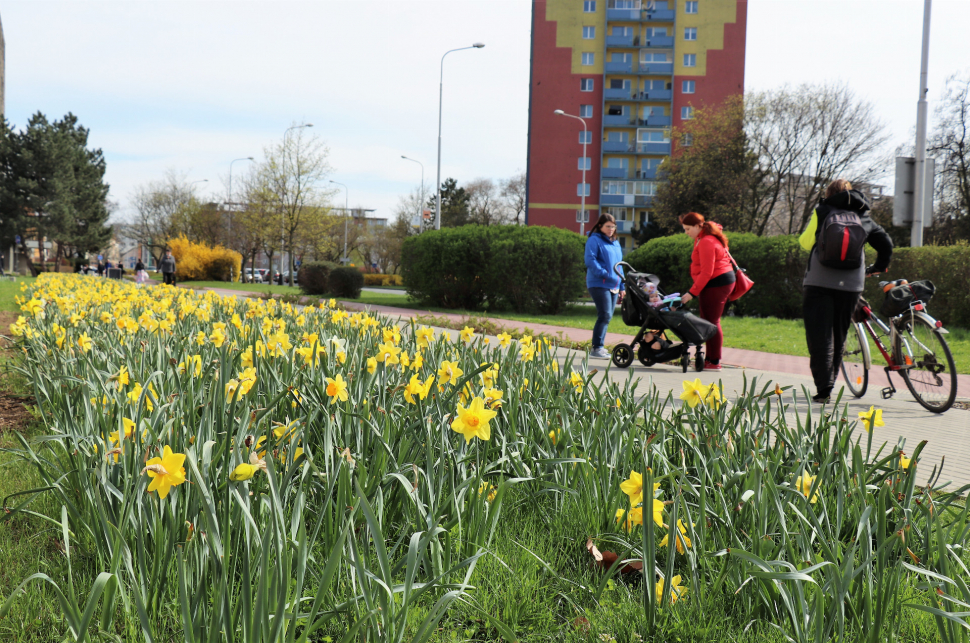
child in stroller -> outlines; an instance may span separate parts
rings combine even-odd
[[[627,325],[641,327],[634,339],[628,344],[617,344],[613,349],[612,362],[621,369],[631,365],[635,355],[646,366],[680,359],[683,372],[687,371],[690,360],[690,348],[694,348],[695,369],[699,371],[704,368],[703,344],[717,331],[714,325],[690,313],[680,310],[681,300],[679,292],[665,296],[659,287],[660,279],[653,274],[636,272],[627,262],[621,262],[613,269],[620,275],[620,266],[625,267],[621,277],[625,280],[627,295],[621,306],[622,318]],[[681,342],[676,344],[666,337],[666,331],[671,331]]]

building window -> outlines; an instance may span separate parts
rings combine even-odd
[[[698,14],[698,2],[696,1],[688,0],[685,4],[685,14]]]
[[[683,54],[683,67],[696,67],[696,54]]]
[[[577,185],[577,196],[590,196],[590,183],[581,183]]]
[[[689,106],[685,106],[681,108],[681,120],[688,120],[693,118],[693,107]]]
[[[682,93],[687,94],[691,94],[695,93],[695,80],[683,80],[682,83]]]
[[[595,26],[584,26],[582,29],[582,39],[595,39]]]
[[[593,117],[593,105],[580,105],[580,112],[579,116],[582,118],[589,118]]]
[[[685,27],[684,34],[684,40],[689,41],[697,41],[697,27]]]
[[[587,131],[579,132],[579,144],[592,144],[592,132]]]
[[[595,13],[596,9],[596,0],[585,0],[583,4],[583,8],[584,12],[591,13]],[[694,4],[696,7],[696,1]]]
[[[693,135],[689,133],[684,133],[681,140],[681,145],[684,147],[690,147],[693,142]]]
[[[585,66],[589,66],[594,64],[595,53],[585,52],[581,56],[581,64]]]
[[[580,157],[578,160],[578,170],[591,170],[591,157]]]
[[[583,222],[585,223],[589,221],[589,211],[576,210],[576,222]]]
[[[594,89],[594,79],[581,79],[581,91],[588,92],[592,92]]]

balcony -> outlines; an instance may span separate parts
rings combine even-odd
[[[636,154],[646,154],[669,155],[671,147],[670,142],[648,142],[646,143],[638,143],[636,147]]]
[[[608,88],[604,90],[604,99],[609,100],[632,100],[636,98],[631,96],[631,90],[627,88],[616,89]]]
[[[669,127],[672,121],[670,116],[660,115],[652,115],[645,119],[639,119],[638,123],[640,127]]]
[[[650,195],[635,195],[634,205],[637,206],[647,207],[651,206],[654,196]]]
[[[601,170],[601,179],[629,179],[629,172],[628,168],[608,167],[603,167]]]
[[[659,22],[673,22],[675,18],[675,11],[670,9],[664,10],[645,11],[641,18],[644,21]]]
[[[625,205],[630,206],[634,205],[635,200],[634,195],[608,194],[604,194],[600,196],[600,206],[618,205],[621,206]]]
[[[613,9],[607,8],[607,22],[618,21],[639,21],[641,18],[641,9]]]
[[[615,73],[625,73],[627,74],[632,73],[633,67],[632,61],[617,62],[607,61],[604,66],[604,70],[606,74]]]
[[[602,149],[603,153],[634,153],[634,146],[628,142],[622,141],[604,141],[602,144]]]
[[[667,62],[669,63],[640,63],[638,69],[638,73],[665,75],[672,75],[673,71],[673,63]],[[611,63],[607,63],[608,66]]]
[[[648,48],[672,48],[674,45],[674,38],[671,36],[656,36],[645,40],[642,46]]]
[[[637,123],[635,118],[632,118],[628,115],[610,115],[608,114],[603,117],[603,125],[610,127],[636,127]]]
[[[648,168],[648,169],[635,170],[635,179],[642,179],[653,180],[657,178],[657,168]]]
[[[606,35],[606,45],[608,48],[613,47],[639,47],[639,37],[632,34],[628,36],[614,35]]]
[[[652,90],[645,92],[640,92],[639,100],[664,101],[672,100],[672,90]]]
[[[626,234],[631,233],[634,227],[634,222],[632,221],[620,220],[615,221],[616,225],[616,232],[619,234]]]

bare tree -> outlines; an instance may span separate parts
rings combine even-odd
[[[481,225],[495,225],[505,223],[508,219],[505,207],[496,184],[491,179],[480,178],[468,183],[465,188],[469,198],[469,222]]]
[[[826,185],[833,179],[842,177],[854,182],[871,182],[884,171],[877,161],[888,138],[884,124],[876,117],[871,103],[857,98],[847,84],[803,85],[793,89],[787,86],[775,90],[750,93],[746,96],[745,128],[752,149],[758,156],[757,170],[762,177],[753,194],[753,231],[792,234],[804,229]]]
[[[523,223],[523,219],[526,208],[526,172],[520,172],[509,179],[505,179],[500,182],[500,195],[503,201],[507,215],[511,221],[517,225]]]
[[[272,196],[276,218],[281,224],[282,251],[289,251],[290,286],[294,283],[293,259],[294,241],[308,212],[325,206],[333,192],[319,188],[332,170],[328,162],[329,150],[316,136],[306,134],[303,128],[292,130],[280,143],[264,150],[265,159],[254,169],[260,176],[260,182]]]
[[[951,243],[959,239],[970,239],[970,71],[963,74],[954,74],[947,79],[943,95],[936,110],[937,125],[928,145],[928,154],[937,158],[939,181],[939,203],[935,226],[941,230],[934,230],[934,237],[944,243]]]
[[[148,183],[137,188],[133,198],[134,213],[128,229],[131,238],[147,248],[156,261],[160,260],[170,239],[177,234],[179,212],[197,203],[193,186],[186,181],[186,176],[173,170],[168,170],[163,180]]]

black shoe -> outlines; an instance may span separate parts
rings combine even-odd
[[[813,402],[822,404],[826,404],[830,403],[830,394],[818,394],[812,397]]]

